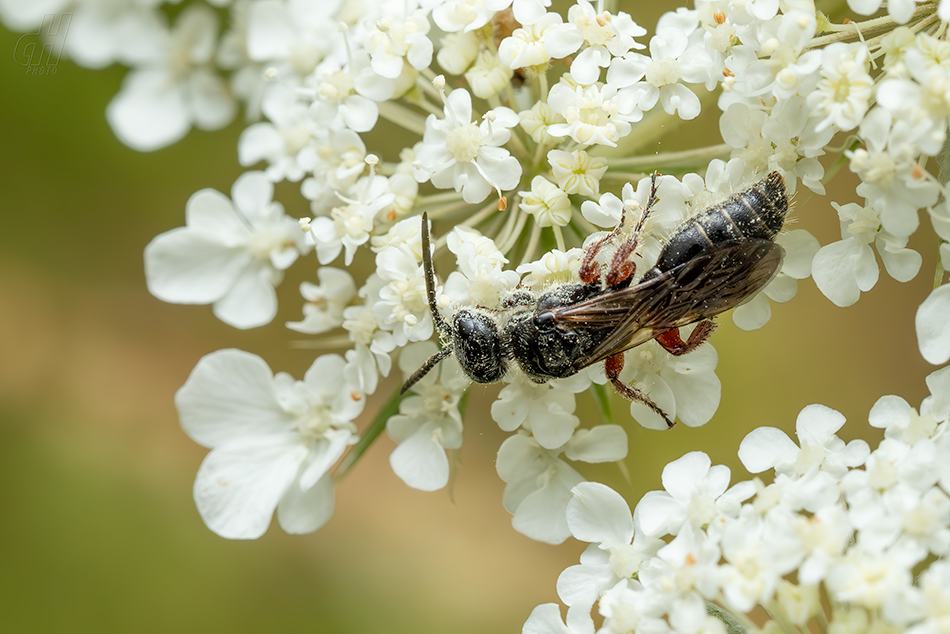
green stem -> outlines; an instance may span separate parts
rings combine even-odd
[[[480,223],[493,214],[497,213],[497,203],[493,200],[478,211],[471,215],[460,223],[465,226],[474,226]]]
[[[418,113],[400,104],[390,101],[383,101],[378,104],[380,116],[393,123],[421,136],[425,133],[425,119]]]
[[[897,25],[890,15],[859,22],[853,22],[842,25],[828,25],[825,29],[833,33],[812,38],[806,45],[805,49],[817,48],[835,42],[859,38],[861,33],[866,36],[872,32],[876,34],[881,30],[889,30]],[[937,6],[932,3],[917,5],[917,7],[908,22],[909,24],[922,16],[933,14]]]
[[[440,193],[423,196],[417,198],[415,206],[416,208],[433,205],[437,205],[450,202],[456,202],[462,199],[460,192],[450,191]]]
[[[614,420],[608,392],[606,386],[594,383],[591,387],[595,402],[597,406],[604,424],[613,424]]]
[[[610,160],[609,169],[638,170],[647,170],[658,167],[680,167],[703,166],[713,159],[718,158],[727,159],[732,149],[728,144],[719,144],[711,146],[675,152],[665,152],[642,156],[629,156]]]
[[[520,263],[523,264],[533,260],[541,235],[541,226],[536,222],[534,222],[530,233],[529,240]]]
[[[747,634],[747,630],[738,618],[730,612],[713,603],[706,601],[706,609],[707,613],[721,621],[725,627],[727,634]]]
[[[561,227],[557,225],[552,225],[552,229],[554,234],[557,247],[557,249],[563,252],[566,252],[564,236]]]

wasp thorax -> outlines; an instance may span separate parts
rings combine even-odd
[[[496,324],[490,316],[468,309],[462,309],[455,316],[453,322],[453,344],[456,356],[460,366],[467,376],[477,383],[491,383],[499,381],[504,375],[506,370],[500,337]]]

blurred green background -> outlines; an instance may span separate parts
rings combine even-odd
[[[138,154],[115,141],[103,112],[122,82],[123,69],[86,70],[62,60],[55,76],[27,77],[12,55],[20,35],[0,30],[0,140],[0,195],[3,209],[0,252],[0,632],[167,632],[171,631],[288,632],[517,632],[535,604],[556,600],[555,579],[583,550],[577,541],[556,548],[533,542],[512,531],[492,459],[504,436],[486,414],[497,388],[473,388],[459,473],[452,493],[423,494],[403,486],[387,465],[392,442],[384,436],[339,487],[337,510],[328,527],[310,536],[288,537],[275,527],[258,542],[228,542],[205,529],[191,500],[191,484],[204,452],[179,429],[172,396],[202,355],[224,347],[239,347],[264,356],[272,367],[301,377],[315,353],[289,346],[295,336],[278,325],[301,316],[297,281],[315,277],[315,258],[299,263],[280,290],[282,310],[272,326],[244,333],[215,321],[209,307],[165,305],[145,292],[141,251],[153,236],[183,224],[185,202],[194,191],[209,186],[227,193],[239,173],[235,147],[242,121],[219,133],[192,132],[182,143],[153,154]],[[611,483],[633,504],[644,491],[660,488],[661,466],[689,451],[703,450],[744,478],[735,450],[743,436],[759,424],[792,430],[800,408],[816,401],[837,409],[849,418],[842,437],[877,439],[865,419],[877,397],[895,392],[916,406],[927,393],[923,378],[932,369],[920,359],[913,329],[913,313],[931,286],[936,249],[934,236],[922,230],[910,244],[923,252],[925,264],[917,280],[903,286],[886,277],[854,307],[840,310],[822,297],[809,279],[789,305],[774,305],[771,323],[757,332],[739,332],[727,317],[713,341],[720,355],[723,405],[704,428],[653,433],[630,422],[629,485],[614,464],[587,468],[585,475]],[[825,244],[839,238],[837,218],[827,201],[800,193],[794,215]],[[278,193],[291,215],[308,215],[294,185],[284,185]],[[842,203],[855,199],[846,169],[841,188],[829,198]],[[681,127],[686,136],[717,129],[705,119]],[[388,384],[371,400],[364,423],[396,384]],[[593,411],[591,401],[582,399],[578,409]]]

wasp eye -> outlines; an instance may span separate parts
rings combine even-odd
[[[506,371],[501,341],[495,322],[487,315],[467,310],[461,310],[454,319],[454,346],[457,359],[463,371],[474,381],[480,383],[492,383],[501,379]]]

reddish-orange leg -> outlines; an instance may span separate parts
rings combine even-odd
[[[702,320],[694,329],[690,334],[686,343],[682,341],[678,328],[671,329],[656,337],[655,340],[666,350],[671,354],[675,356],[680,356],[693,351],[708,340],[719,325],[711,320]]]
[[[639,236],[648,215],[657,200],[656,193],[658,187],[657,180],[658,174],[653,173],[651,184],[651,191],[646,208],[637,223],[630,237],[619,245],[611,260],[604,281],[605,287],[612,287],[632,279],[636,270],[632,257],[636,251],[639,244]],[[613,231],[600,240],[589,245],[584,251],[579,273],[580,280],[586,283],[592,283],[601,282],[601,266],[595,259],[601,248],[621,233],[625,223],[626,206],[624,207],[620,221]]]
[[[647,406],[664,419],[669,429],[676,425],[663,410],[638,389],[625,383],[619,379],[619,375],[624,365],[624,358],[623,353],[619,353],[610,357],[605,360],[605,372],[613,387],[620,395],[629,400],[639,402]]]

